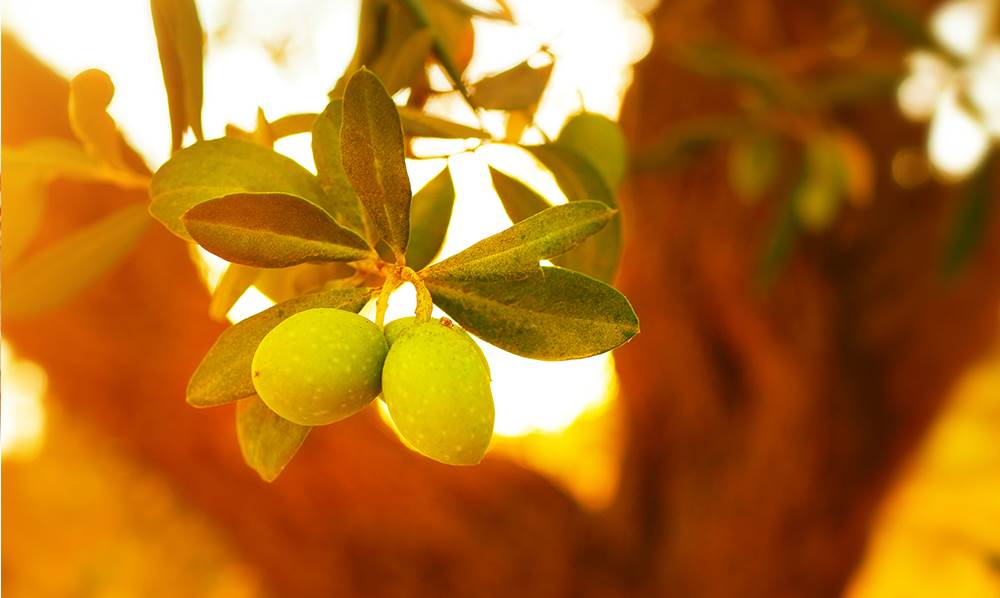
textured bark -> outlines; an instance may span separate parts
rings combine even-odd
[[[32,320],[4,322],[4,333],[25,356],[45,365],[52,394],[70,410],[120,440],[122,448],[158,471],[217,525],[276,595],[315,596],[817,596],[838,595],[861,556],[874,508],[936,411],[954,378],[983,351],[995,330],[1000,281],[994,276],[1000,257],[996,222],[985,245],[958,283],[944,285],[935,274],[938,255],[955,203],[946,190],[929,184],[915,193],[897,190],[882,167],[873,206],[852,213],[830,233],[806,239],[770,294],[756,292],[749,276],[777,201],[749,209],[730,195],[714,153],[679,173],[634,176],[623,205],[628,240],[620,286],[639,311],[643,332],[618,355],[626,417],[626,459],[619,499],[607,513],[587,514],[542,478],[495,457],[472,469],[442,467],[405,451],[371,413],[314,432],[278,482],[266,486],[240,460],[229,407],[197,411],[182,401],[187,377],[222,328],[207,318],[208,299],[180,240],[153,226],[130,261],[70,305]],[[657,45],[637,70],[624,114],[634,148],[642,149],[672,122],[733,107],[732,90],[680,70],[668,58],[667,45],[721,26],[721,34],[759,52],[792,47],[823,30],[830,13],[819,3],[784,3],[780,17],[769,2],[680,2],[664,5],[653,18]],[[66,85],[3,39],[3,142],[16,145],[39,135],[70,135],[65,120]],[[63,209],[50,211],[41,242],[58,237],[122,202],[146,200],[141,194],[58,183],[52,189]],[[889,103],[833,116],[868,139],[878,165],[885,165],[898,146],[919,141],[919,131],[902,123]]]

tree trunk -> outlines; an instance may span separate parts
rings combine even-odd
[[[588,514],[539,476],[493,456],[474,469],[440,466],[404,450],[372,413],[315,431],[277,483],[265,485],[242,463],[236,443],[230,407],[196,411],[182,400],[187,379],[222,327],[207,318],[208,298],[180,241],[154,226],[127,263],[72,304],[33,320],[5,322],[5,334],[22,354],[47,368],[51,392],[73,414],[116,436],[136,459],[160,471],[189,502],[209,515],[275,595],[328,596],[822,596],[839,594],[862,555],[874,507],[937,410],[954,378],[983,351],[995,329],[1000,280],[986,275],[1000,263],[1000,238],[993,233],[959,282],[945,285],[935,275],[938,255],[955,204],[949,192],[934,185],[906,193],[880,175],[873,206],[852,212],[830,233],[805,239],[770,294],[756,292],[749,275],[777,201],[750,208],[735,200],[720,176],[719,156],[713,154],[680,173],[633,176],[623,208],[628,240],[620,286],[639,311],[643,332],[617,355],[626,412],[627,449],[620,495],[608,513]],[[722,22],[724,35],[758,52],[796,44],[824,27],[829,11],[819,4],[755,2],[741,3],[681,2],[666,4],[653,16],[656,46],[638,69],[624,112],[633,147],[640,151],[672,122],[733,107],[731,91],[675,67],[667,46]],[[70,135],[65,121],[66,85],[3,38],[3,143],[16,145],[39,135]],[[146,201],[142,194],[62,183],[53,186],[62,209],[50,211],[41,240],[55,238],[123,202]],[[881,173],[896,148],[919,141],[920,131],[901,123],[894,105],[884,103],[836,116],[870,142]]]

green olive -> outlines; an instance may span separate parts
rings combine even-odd
[[[445,320],[410,324],[401,332],[391,335],[393,339],[382,373],[382,390],[392,419],[403,438],[422,454],[443,463],[455,465],[471,465],[481,462],[491,440],[494,420],[494,409],[489,372],[479,348],[466,332]]]
[[[320,308],[300,312],[283,321],[270,331],[259,344],[252,363],[252,380],[258,395],[277,415],[300,425],[317,426],[339,421],[361,410],[379,394],[381,387],[381,371],[388,349],[384,335],[373,322],[355,313],[336,309]]]

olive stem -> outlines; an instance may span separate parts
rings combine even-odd
[[[409,267],[404,267],[402,271],[402,278],[411,283],[415,287],[417,294],[417,304],[415,314],[418,321],[421,322],[429,321],[431,317],[433,308],[433,303],[432,298],[427,288],[419,274]]]
[[[376,324],[380,329],[383,328],[390,295],[397,288],[400,283],[400,271],[394,268],[387,271],[385,280],[376,303]]]

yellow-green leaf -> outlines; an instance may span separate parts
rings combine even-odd
[[[409,231],[409,218],[411,191],[405,163],[402,128],[395,105],[375,75],[367,69],[361,69],[352,76],[345,89],[341,135],[341,149],[344,171],[366,210],[375,229],[398,258],[405,254]]]
[[[509,218],[515,224],[552,206],[547,200],[525,184],[502,172],[490,167],[490,172],[493,185]]]
[[[236,407],[236,426],[237,436],[243,457],[248,466],[255,470],[264,481],[271,482],[279,475],[294,456],[303,443],[311,428],[293,423],[280,417],[268,408],[260,398],[255,395],[239,401]]]
[[[171,121],[171,147],[173,152],[180,148],[184,132],[190,127],[198,140],[203,139],[201,116],[203,96],[203,83],[202,68],[204,35],[194,0],[151,0],[150,3]]]
[[[70,81],[68,114],[71,126],[75,135],[82,142],[88,153],[116,168],[125,168],[118,130],[114,120],[106,111],[114,95],[114,86],[109,76],[103,71],[96,69],[90,69],[80,73]]]
[[[367,236],[370,242],[376,241],[367,232],[358,197],[348,180],[343,166],[341,148],[341,130],[343,119],[343,101],[339,99],[331,101],[322,113],[315,119],[312,129],[312,150],[319,180],[333,207],[335,217],[346,226]]]
[[[777,174],[780,159],[778,141],[771,135],[757,134],[735,139],[728,156],[727,169],[730,184],[735,192],[743,199],[751,202],[760,198],[773,182]]]
[[[591,200],[599,201],[613,208],[616,204],[613,194],[602,177],[582,156],[564,146],[553,144],[544,144],[526,148],[551,171],[558,185],[570,201]],[[553,260],[557,264],[586,274],[610,283],[616,273],[621,251],[621,217],[616,215],[609,225],[574,251]]]
[[[413,196],[411,215],[411,233],[406,255],[406,264],[414,270],[420,270],[429,264],[437,255],[442,247],[451,216],[455,197],[455,192],[449,167],[446,167]]]
[[[615,212],[600,202],[574,202],[550,208],[526,219],[501,232],[475,244],[461,252],[426,269],[423,276],[440,280],[510,280],[527,277],[540,271],[539,261],[557,256],[571,249],[606,225],[615,216]]]
[[[237,193],[202,202],[182,215],[182,221],[192,238],[208,251],[231,262],[262,268],[276,268],[317,261],[355,261],[370,255],[371,250],[363,239],[353,232],[340,226],[329,214],[304,199],[292,195],[273,193]]]
[[[197,407],[209,407],[249,397],[255,394],[251,376],[251,365],[254,354],[261,340],[270,330],[289,317],[299,312],[315,308],[333,308],[357,312],[366,304],[371,296],[371,289],[351,289],[329,290],[302,296],[278,304],[230,327],[223,332],[205,356],[192,377],[187,388],[187,403]]]
[[[802,178],[796,188],[794,201],[798,220],[806,230],[817,231],[824,229],[832,223],[842,204],[845,179],[845,169],[839,147],[833,137],[821,136],[810,141],[805,150],[805,165]]]
[[[490,139],[489,133],[480,129],[457,123],[409,107],[399,107],[398,110],[403,128],[408,136],[423,137],[465,139],[469,138]]]
[[[150,221],[144,205],[129,205],[63,238],[25,260],[9,271],[4,270],[2,312],[5,317],[17,318],[31,316],[61,306],[117,266],[130,252],[145,230]]]
[[[624,136],[618,124],[605,116],[596,113],[580,112],[567,120],[554,143],[575,152],[586,160],[603,178],[608,188],[613,191],[617,189],[625,173],[627,158],[627,151]]]
[[[639,330],[638,318],[627,299],[612,287],[584,275],[557,267],[543,267],[540,272],[521,280],[485,281],[427,279],[426,283],[436,304],[468,331],[505,350],[528,358],[544,360],[563,360],[587,357],[609,351],[630,340]]]
[[[154,174],[150,186],[150,212],[172,232],[185,239],[192,240],[179,219],[184,213],[203,201],[236,193],[283,193],[303,198],[324,209],[333,216],[337,208],[324,192],[317,178],[294,161],[269,149],[250,142],[232,138],[222,138],[197,143],[175,154]]]
[[[539,68],[531,68],[527,62],[522,62],[511,69],[485,78],[474,85],[470,98],[473,104],[479,108],[502,110],[526,110],[536,105],[544,92],[552,70],[552,63]]]

